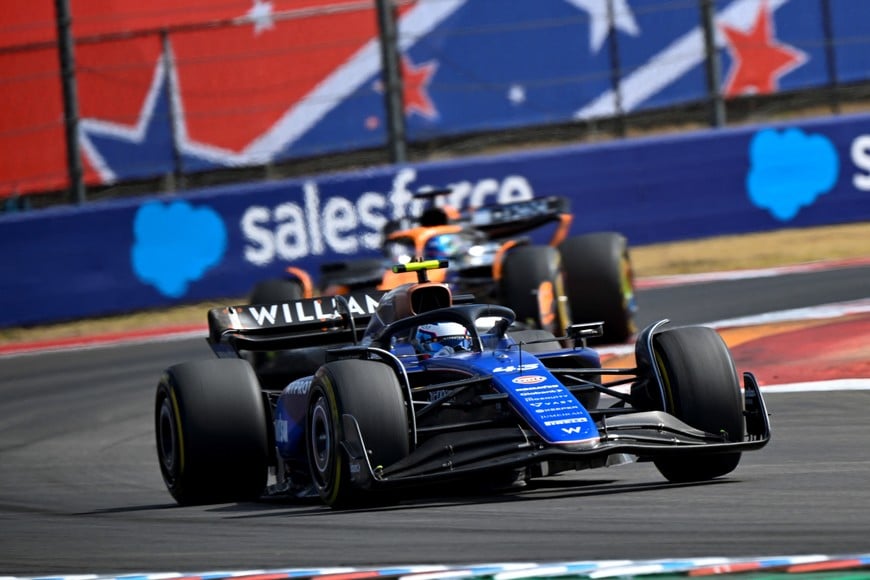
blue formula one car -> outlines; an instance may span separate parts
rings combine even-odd
[[[743,373],[743,390],[728,348],[714,329],[700,326],[666,328],[666,319],[649,326],[636,339],[636,368],[602,368],[600,357],[585,341],[602,333],[601,323],[575,324],[560,338],[540,329],[516,329],[513,311],[502,305],[474,304],[469,297],[453,296],[447,285],[428,281],[428,269],[446,267],[445,261],[418,261],[394,268],[417,272],[418,280],[377,295],[323,297],[278,304],[228,307],[208,311],[209,343],[218,358],[177,364],[164,371],[156,392],[155,423],[159,465],[168,490],[180,505],[252,500],[268,494],[318,494],[325,504],[337,508],[400,500],[403,489],[441,482],[489,482],[494,489],[565,471],[601,467],[632,460],[649,461],[671,482],[703,481],[725,475],[736,469],[742,452],[762,448],[770,439],[769,415],[754,375]],[[259,375],[243,356],[250,351],[278,352],[282,376]]]

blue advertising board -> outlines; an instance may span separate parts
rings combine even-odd
[[[411,194],[425,186],[452,187],[451,203],[465,208],[548,195],[569,197],[575,217],[572,233],[611,230],[623,232],[633,246],[719,235],[870,220],[870,115],[854,115],[808,121],[683,134],[388,167],[287,180],[210,188],[177,194],[119,200],[0,216],[0,245],[8,266],[0,282],[4,306],[0,314],[0,327],[40,323],[245,295],[257,280],[277,276],[290,264],[316,273],[320,264],[379,253],[381,228],[387,221],[420,211]]]

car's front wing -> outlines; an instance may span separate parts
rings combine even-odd
[[[348,414],[343,417],[346,439],[343,445],[349,461],[351,475],[355,484],[364,488],[391,486],[420,485],[441,480],[460,479],[473,474],[508,468],[515,468],[550,462],[573,464],[573,469],[604,466],[610,456],[622,454],[636,456],[642,460],[666,456],[695,456],[744,452],[763,448],[770,441],[770,423],[765,403],[755,377],[750,373],[745,373],[744,400],[746,431],[743,441],[727,441],[720,435],[703,432],[688,425],[671,415],[660,411],[638,412],[612,416],[599,422],[600,439],[580,445],[553,445],[542,441],[527,430],[519,427],[480,430],[436,436],[422,444],[407,457],[390,466],[374,468],[369,462],[362,436],[354,418]]]

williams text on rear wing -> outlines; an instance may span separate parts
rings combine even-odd
[[[209,335],[207,340],[217,352],[225,344],[236,350],[274,350],[352,342],[359,340],[376,308],[382,292],[372,291],[349,294],[345,296],[327,296],[289,301],[275,304],[250,304],[210,309],[208,316]]]

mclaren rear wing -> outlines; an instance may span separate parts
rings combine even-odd
[[[498,238],[519,235],[538,228],[548,223],[557,222],[561,223],[563,228],[569,228],[572,218],[569,201],[565,198],[550,196],[502,204],[484,206],[474,209],[470,216],[470,224],[478,229],[487,232],[491,238]]]
[[[304,347],[357,342],[362,336],[384,291],[369,291],[340,296],[326,296],[274,304],[249,304],[211,309],[208,313],[209,343],[219,356],[228,346],[237,352],[241,350],[261,351],[290,349]]]

